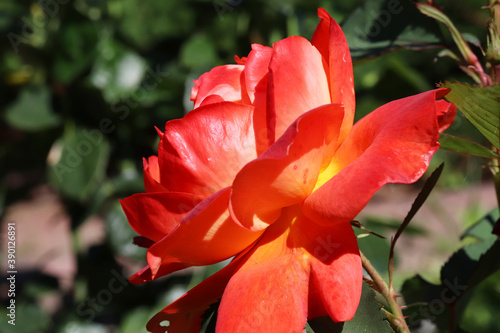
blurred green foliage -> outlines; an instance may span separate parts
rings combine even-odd
[[[405,9],[389,27],[376,19],[381,10],[368,1],[361,8],[362,1],[244,0],[193,0],[189,1],[89,0],[2,0],[0,4],[0,160],[0,211],[3,215],[6,206],[28,197],[31,190],[40,184],[48,184],[58,192],[70,217],[78,262],[77,275],[72,289],[64,292],[54,278],[38,272],[26,273],[18,282],[18,326],[14,329],[2,319],[0,327],[1,332],[105,332],[115,330],[126,333],[145,331],[145,324],[152,315],[184,292],[193,281],[199,281],[213,271],[209,270],[183,274],[140,286],[126,286],[105,306],[91,308],[87,300],[108,288],[108,283],[121,269],[117,257],[144,264],[145,250],[132,244],[134,234],[118,204],[118,199],[142,191],[142,158],[155,154],[158,140],[154,125],[161,130],[167,120],[182,117],[191,107],[189,97],[193,79],[214,66],[234,62],[234,55],[247,56],[251,43],[268,44],[296,33],[310,39],[317,24],[316,8],[325,7],[339,23],[345,20],[348,43],[359,46],[355,53],[355,80],[357,96],[357,119],[388,101],[433,88],[438,81],[455,80],[470,82],[450,58],[436,58],[438,51],[434,48],[450,42],[438,26],[425,29],[415,11]],[[487,15],[474,0],[456,2],[442,1],[459,27],[485,43],[484,24]],[[79,249],[77,231],[86,218],[96,214],[104,218],[107,234],[102,243],[85,250]],[[482,160],[441,153],[440,158],[448,160],[458,178],[449,177],[442,182],[449,185],[463,184],[463,174],[469,173],[468,182],[481,179],[481,172],[470,173],[470,169],[480,170]],[[451,133],[480,141],[482,136],[460,117],[451,128]],[[40,297],[51,293],[59,294],[64,301],[50,316],[40,304]],[[364,241],[365,246],[379,249],[377,263],[381,268],[387,251],[385,241],[376,239],[373,244]],[[371,16],[371,24],[379,24],[378,41],[363,38],[363,29],[369,29],[365,16]],[[415,46],[413,42],[421,42],[432,48],[418,51],[402,50],[390,53],[382,52],[402,46]],[[478,295],[469,302],[485,304]],[[474,317],[467,308],[466,316]],[[495,284],[490,278],[484,283]]]

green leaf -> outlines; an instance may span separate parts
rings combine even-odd
[[[79,75],[89,68],[97,53],[96,50],[99,32],[98,25],[92,22],[79,22],[77,23],[67,24],[60,32],[56,41],[57,52],[54,52],[54,64],[52,70],[56,80],[64,84],[69,84]]]
[[[378,233],[390,232],[397,231],[401,225],[401,221],[391,218],[372,216],[368,216],[365,221],[365,225],[368,229]],[[405,229],[405,234],[408,235],[423,236],[427,235],[427,230],[421,226],[409,225]]]
[[[103,133],[96,129],[91,130],[83,128],[71,128],[66,130],[64,135],[54,143],[49,153],[48,159],[48,177],[52,185],[68,197],[82,201],[88,200],[100,185],[104,179],[109,157],[110,147]]]
[[[61,328],[59,332],[64,333],[88,332],[95,333],[105,333],[109,332],[109,328],[106,325],[88,321],[78,321],[75,319],[64,324]]]
[[[2,319],[0,322],[0,331],[4,333],[17,333],[21,332],[26,333],[48,332],[51,325],[51,320],[48,314],[45,313],[39,305],[35,304],[21,303],[20,299],[16,299],[15,307],[15,325],[9,324],[8,321],[12,319],[7,315],[9,310],[4,308],[3,312],[4,314]]]
[[[500,149],[500,85],[485,87],[474,87],[467,84],[446,82],[439,86],[452,89],[445,97],[446,100],[455,104],[464,115],[496,148]]]
[[[491,244],[491,242],[486,242],[475,244],[465,247],[454,254],[446,264],[442,268],[441,272],[442,290],[440,294],[441,300],[444,301],[444,296],[449,297],[453,295],[456,299],[447,306],[452,309],[455,317],[454,325],[457,327],[470,300],[474,290],[477,286],[491,275],[500,270],[500,262],[498,259],[500,256],[500,240],[497,240],[493,245],[485,249],[485,245]]]
[[[368,258],[372,264],[379,273],[383,274],[387,273],[387,260],[389,253],[390,249],[390,245],[387,239],[381,239],[375,236],[371,235],[370,236],[359,239],[358,237],[358,244],[360,251],[364,253]],[[356,229],[354,231],[357,236],[366,232]],[[372,228],[368,225],[366,225],[368,229],[378,233],[378,230]]]
[[[342,332],[347,333],[354,333],[375,332],[379,333],[390,332],[394,332],[386,319],[385,313],[382,309],[382,305],[375,299],[375,293],[367,283],[363,282],[362,293],[360,303],[353,319],[344,323],[344,328]]]
[[[495,239],[498,237],[492,233],[494,227],[500,217],[500,213],[498,208],[496,208],[471,226],[462,234],[461,239],[465,239],[470,238],[476,241],[486,241],[491,239]]]
[[[140,1],[132,0],[126,0],[113,3],[114,11],[119,19],[119,31],[133,44],[143,50],[150,48],[156,43],[168,37],[181,37],[189,35],[196,23],[195,13],[191,7],[185,1],[179,0],[174,0],[159,2],[150,1],[146,4]]]
[[[152,313],[151,309],[146,307],[140,307],[133,310],[129,312],[124,316],[124,320],[122,322],[120,332],[123,333],[147,333],[146,326],[147,323],[151,318],[154,313]]]
[[[8,107],[5,113],[5,120],[12,127],[27,131],[39,131],[56,126],[60,123],[60,119],[58,115],[54,114],[51,107],[50,92],[46,86],[39,86],[35,87],[28,87],[23,89],[15,102]]]
[[[23,6],[23,4],[17,2],[11,1],[4,1],[0,3],[0,11],[3,15],[0,15],[0,31],[6,31],[9,26],[13,22],[20,17],[23,17],[23,15],[26,15],[27,10],[27,6]]]
[[[90,74],[90,79],[94,86],[102,90],[105,99],[109,102],[113,102],[122,97],[135,91],[139,86],[145,74],[146,66],[146,62],[143,58],[120,43],[110,38],[104,38],[99,42],[98,49],[98,54]],[[142,99],[147,92],[142,92],[137,99]]]
[[[440,134],[439,142],[440,142],[442,148],[456,152],[462,153],[488,158],[500,158],[500,155],[493,151],[481,145],[471,141],[465,139],[450,135],[444,134]]]
[[[472,64],[476,58],[474,54],[471,50],[465,38],[455,26],[448,16],[437,7],[436,5],[427,3],[420,2],[415,4],[420,12],[444,24],[449,31],[454,41],[463,57],[467,63]]]
[[[218,61],[218,57],[214,46],[211,41],[207,36],[202,34],[203,35],[195,35],[185,42],[182,47],[180,56],[182,64],[196,71],[203,71],[208,69],[216,65]]]
[[[361,299],[356,312],[352,320],[342,323],[335,323],[328,317],[320,317],[308,321],[309,325],[314,331],[315,333],[330,332],[355,333],[375,332],[380,333],[389,332],[387,333],[394,332],[386,319],[385,313],[382,309],[382,305],[375,299],[375,293],[367,283],[363,282]]]
[[[444,49],[438,52],[437,57],[448,57],[458,62],[460,59],[454,52],[449,49]]]
[[[105,216],[107,234],[114,252],[123,256],[138,260],[144,259],[147,249],[138,246],[133,243],[133,238],[138,235],[128,224],[126,216],[117,200],[116,200]]]
[[[441,34],[438,26],[435,21],[419,13],[412,2],[406,1],[382,0],[370,0],[365,2],[360,6],[343,22],[342,27],[347,39],[353,59],[357,59],[380,55],[384,51],[402,48],[421,48],[438,47],[441,43]]]
[[[491,275],[499,270],[500,270],[500,240],[498,240],[479,258],[477,266],[475,270],[471,276],[469,282],[469,287],[474,287],[476,286]]]
[[[439,167],[435,169],[428,179],[426,181],[422,189],[417,196],[417,197],[413,203],[410,210],[404,220],[401,226],[395,236],[394,235],[393,243],[396,243],[397,238],[400,236],[404,229],[410,222],[424,203],[435,186],[444,168],[444,161]]]
[[[461,323],[461,328],[466,329],[470,332],[479,333],[500,332],[500,322],[498,319],[498,315],[500,312],[500,293],[491,291],[498,291],[498,288],[500,280],[500,270],[497,273],[491,276],[480,284],[476,288],[463,315]]]
[[[474,293],[475,288],[493,274],[500,271],[500,241],[494,234],[492,238],[488,237],[477,243],[464,247],[452,255],[448,261],[441,269],[441,284],[437,285],[431,284],[418,276],[405,281],[402,288],[402,293],[408,306],[404,313],[410,326],[415,327],[424,319],[430,320],[437,324],[439,328],[443,330],[448,328],[450,324],[450,318],[454,318],[453,327],[457,329],[464,312],[468,307],[469,302]],[[480,235],[485,236],[485,231],[477,228],[485,229],[485,218],[466,231],[467,235]],[[493,226],[489,226],[490,235]]]
[[[457,297],[453,294],[449,294],[449,289],[444,289],[442,285],[431,284],[418,275],[405,281],[401,289],[401,292],[407,305],[403,310],[406,321],[411,331],[418,328],[423,320],[431,321],[441,327],[445,327],[449,321],[449,311],[448,304],[441,298],[444,290],[446,297],[453,297],[453,301],[457,301]]]
[[[389,256],[389,285],[392,286],[392,278],[394,263],[393,265],[394,257],[394,248],[398,239],[402,233],[422,206],[430,194],[437,182],[444,168],[444,162],[437,168],[436,168],[426,181],[422,189],[417,196],[404,220],[394,236],[391,242]]]
[[[59,281],[55,277],[41,273],[37,272],[32,273],[32,277],[31,281],[24,286],[24,292],[27,296],[31,298],[36,299],[42,296],[55,291],[59,288]]]

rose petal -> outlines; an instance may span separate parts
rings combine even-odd
[[[120,201],[129,223],[134,230],[141,235],[154,241],[158,241],[171,232],[186,215],[191,210],[202,200],[202,197],[187,193],[174,193],[157,192],[153,193],[140,193],[132,195]]]
[[[150,156],[148,159],[143,158],[144,182],[146,192],[168,192],[167,188],[161,184],[160,178],[160,174],[158,162],[158,156]]]
[[[245,65],[246,61],[247,61],[247,57],[240,57],[237,55],[235,55],[234,58],[235,62],[239,65]]]
[[[238,102],[242,100],[241,81],[241,74],[244,68],[244,65],[225,65],[213,68],[210,72],[204,73],[199,79],[194,81],[196,86],[192,88],[191,99],[194,103],[194,108],[198,108],[203,102],[206,97],[212,95],[219,95],[223,100],[228,101]]]
[[[253,121],[256,135],[256,145],[259,156],[269,145],[268,137],[269,137],[267,125],[267,108],[266,104],[267,96],[267,85],[270,59],[273,51],[271,48],[256,44],[252,44],[252,49],[247,60],[244,72],[245,82],[245,86],[250,103],[254,105],[255,109]],[[272,135],[274,138],[274,127]]]
[[[354,315],[358,306],[361,296],[362,278],[363,272],[356,238],[350,224],[344,223],[331,226],[321,226],[303,216],[298,215],[292,228],[291,236],[296,247],[302,247],[308,251],[308,261],[311,266],[311,279],[313,283],[312,287],[318,294],[328,314],[334,321],[339,322],[350,320]],[[309,319],[325,315],[321,307],[318,312],[309,311],[310,315]]]
[[[264,46],[257,44],[252,44],[252,51],[250,52],[246,62],[244,71],[245,85],[249,99],[252,104],[255,102],[257,91],[260,90],[260,86],[267,87],[267,75],[269,71],[269,65],[273,51],[271,47]],[[261,90],[265,93],[265,89]]]
[[[230,201],[230,210],[235,221],[244,227],[253,230],[261,230],[278,218],[282,207],[288,206],[302,201],[310,194],[314,187],[319,173],[322,167],[326,166],[325,160],[329,162],[334,153],[337,146],[337,138],[343,117],[342,108],[339,104],[330,104],[315,109],[303,115],[290,126],[286,133],[257,159],[247,164],[238,174],[233,183]]]
[[[303,260],[302,252],[288,247],[288,235],[286,231],[293,216],[284,216],[282,220],[270,226],[254,248],[249,252],[247,261],[234,273],[226,287],[219,307],[216,331],[221,332],[302,332],[305,326],[308,308],[309,265]]]
[[[188,113],[184,118],[167,122],[159,147],[160,180],[172,191],[198,194],[208,196],[231,184],[235,176],[244,164],[256,157],[254,133],[252,120],[253,114],[253,107],[248,105],[226,102],[206,105]]]
[[[171,273],[177,271],[181,270],[185,268],[190,267],[190,265],[182,263],[170,263],[160,267],[156,273],[154,277],[153,276],[152,271],[149,265],[144,268],[130,277],[129,280],[132,284],[139,284],[153,280]]]
[[[456,115],[457,109],[455,105],[444,100],[436,100],[437,117],[438,115],[439,132],[441,133],[445,130],[450,127],[454,120]]]
[[[199,106],[199,107],[211,104],[224,102],[224,100],[221,96],[217,95],[210,95],[206,97]]]
[[[147,325],[148,331],[155,333],[175,332],[182,333],[196,333],[200,331],[203,313],[208,309],[210,305],[218,301],[221,297],[227,283],[235,271],[241,264],[240,258],[245,254],[243,253],[220,271],[209,277],[199,284],[190,290],[183,296],[173,303],[166,307],[152,318]],[[170,321],[168,326],[162,325],[166,321]]]
[[[314,221],[328,224],[352,220],[366,204],[377,190],[387,183],[411,183],[417,180],[425,171],[433,154],[438,148],[438,125],[436,111],[436,99],[446,94],[447,90],[438,89],[391,102],[377,109],[355,124],[350,134],[339,148],[330,165],[320,176],[317,188],[305,201],[303,207],[305,214]]]
[[[227,209],[227,204],[230,192],[228,188],[220,191],[206,199],[193,209],[177,227],[164,238],[149,248],[147,258],[154,278],[161,266],[176,262],[192,265],[209,265],[229,258],[238,254],[260,237],[263,232],[254,232],[241,228],[233,222]]]
[[[297,118],[306,112],[323,105],[331,103],[327,78],[323,66],[321,54],[310,42],[301,37],[293,36],[277,42],[273,46],[273,52],[269,68],[267,103],[268,119],[268,127],[275,130],[275,135],[271,141],[277,140]]]
[[[328,66],[326,71],[331,97],[331,103],[342,103],[344,106],[344,120],[339,138],[339,142],[343,141],[351,129],[353,122],[355,110],[355,99],[352,62],[348,45],[345,36],[340,27],[335,20],[331,18],[327,11],[322,8],[318,9],[318,15],[321,19],[314,34],[311,42],[320,52]]]

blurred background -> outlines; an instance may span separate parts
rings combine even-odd
[[[357,107],[357,119],[389,101],[431,89],[441,80],[471,82],[451,58],[438,56],[451,42],[447,33],[439,26],[416,11],[408,0],[397,1],[400,6],[388,15],[386,1],[226,0],[191,1],[105,0],[0,0],[0,212],[2,216],[1,289],[2,308],[7,305],[7,224],[14,223],[16,230],[16,326],[9,325],[3,314],[0,323],[0,332],[145,332],[145,323],[158,311],[221,267],[195,268],[139,286],[129,284],[126,278],[145,266],[145,249],[133,245],[134,232],[129,226],[117,200],[144,190],[142,180],[142,158],[155,154],[159,140],[154,127],[162,129],[166,121],[182,116],[193,107],[189,99],[193,79],[215,66],[234,62],[234,55],[247,56],[252,42],[267,45],[291,35],[300,35],[310,39],[318,22],[316,11],[321,6],[343,25],[354,60]],[[398,246],[397,284],[419,272],[432,281],[439,276],[440,265],[461,245],[460,236],[465,228],[493,209],[497,202],[484,159],[440,151],[434,158],[431,170],[446,160],[446,168],[435,191]],[[377,194],[359,218],[365,225],[385,235],[393,234],[409,209],[421,183],[411,186],[389,186]],[[467,0],[455,1],[438,1],[457,25],[473,43],[485,45],[488,11],[480,8],[488,1]],[[386,271],[388,241],[366,236],[359,240],[360,246],[382,272]],[[448,132],[486,144],[474,128],[459,114]],[[478,321],[475,332],[491,332],[495,313],[478,315],[472,309],[467,315]],[[499,277],[497,273],[489,283],[500,293]]]

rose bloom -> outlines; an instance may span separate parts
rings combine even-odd
[[[158,130],[161,139],[157,154],[144,161],[144,178],[146,193],[135,194],[121,201],[130,225],[142,236],[137,243],[149,247],[147,255],[148,266],[130,278],[131,283],[142,283],[190,266],[209,265],[234,257],[227,266],[198,285],[153,317],[146,328],[153,332],[197,332],[200,328],[203,314],[210,305],[219,301],[216,332],[302,332],[308,319],[327,315],[337,322],[351,320],[360,300],[363,272],[357,243],[350,222],[385,183],[412,183],[421,177],[438,147],[439,133],[450,125],[455,116],[456,107],[441,99],[448,91],[437,89],[391,102],[375,110],[353,126],[355,104],[352,63],[347,43],[339,25],[321,8],[318,13],[321,19],[311,42],[301,37],[290,37],[275,43],[272,48],[254,44],[248,58],[236,58],[236,64],[216,67],[196,80],[191,97],[195,108],[183,118],[166,122],[164,133]]]

